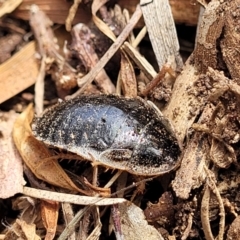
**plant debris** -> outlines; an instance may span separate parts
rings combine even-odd
[[[227,240],[239,238],[240,187],[239,168],[240,120],[239,23],[240,19],[239,0],[178,1],[166,0],[117,1],[95,0],[55,1],[26,0],[18,1],[4,0],[0,5],[0,42],[2,47],[0,53],[0,144],[1,154],[0,175],[1,179],[0,194],[0,239],[60,239],[101,239],[117,240],[148,239],[184,240],[188,239]]]

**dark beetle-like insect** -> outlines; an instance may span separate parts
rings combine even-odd
[[[85,159],[111,168],[125,170],[131,173],[138,175],[152,176],[162,174],[171,170],[177,165],[180,149],[176,139],[170,131],[165,127],[157,110],[147,102],[139,98],[127,98],[111,95],[101,95],[97,96],[84,96],[80,97],[60,103],[46,110],[42,116],[34,119],[32,125],[32,130],[35,137],[46,144],[55,147],[69,151],[78,155]]]

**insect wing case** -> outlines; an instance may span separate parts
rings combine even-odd
[[[33,133],[37,139],[48,145],[69,151],[78,155],[87,160],[96,162],[111,168],[125,170],[131,173],[138,175],[152,176],[162,174],[171,170],[177,165],[179,157],[180,151],[176,138],[165,128],[157,114],[155,109],[142,99],[138,98],[127,98],[111,95],[100,95],[98,96],[84,96],[60,103],[46,110],[41,117],[37,117],[33,120],[32,127]]]

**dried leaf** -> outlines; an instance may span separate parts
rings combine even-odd
[[[56,232],[58,218],[59,208],[59,204],[58,202],[42,200],[41,203],[41,213],[43,221],[44,227],[45,227],[47,232],[46,233],[45,240],[50,240],[54,239]]]
[[[124,240],[144,240],[148,239],[155,240],[163,240],[163,238],[159,232],[152,226],[148,225],[143,212],[140,208],[133,204],[129,202],[126,202],[126,203],[119,205],[119,214],[121,218],[121,225],[122,233],[124,237]]]
[[[14,145],[12,138],[12,130],[15,119],[19,116],[14,111],[10,112],[1,114],[0,123],[0,153],[1,151],[0,158],[0,177],[1,181],[0,188],[0,198],[8,198],[18,193],[22,192],[23,186],[25,183],[23,176],[23,172],[22,161],[20,156],[17,151],[16,147]]]
[[[92,6],[92,17],[94,22],[98,28],[100,30],[114,42],[116,39],[116,37],[113,32],[106,23],[104,23],[97,15],[97,11],[108,1],[106,0],[94,0]]]
[[[123,91],[125,97],[137,97],[137,85],[135,73],[131,62],[130,61],[126,53],[122,52],[121,57],[121,68],[120,72],[121,80]]]

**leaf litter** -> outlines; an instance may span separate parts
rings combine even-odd
[[[31,105],[19,116],[12,111],[1,114],[1,133],[0,146],[2,150],[1,163],[1,208],[5,207],[8,200],[12,201],[11,207],[0,218],[6,218],[12,210],[19,211],[20,215],[4,223],[1,237],[5,239],[192,239],[237,239],[239,234],[239,150],[239,72],[238,68],[239,56],[230,50],[239,48],[238,39],[239,29],[237,23],[240,15],[238,6],[239,0],[223,1],[213,0],[209,2],[198,1],[206,8],[198,24],[198,33],[193,53],[182,68],[175,29],[168,27],[165,32],[155,32],[155,24],[174,26],[168,1],[161,0],[157,4],[142,0],[130,18],[127,10],[123,10],[117,5],[108,7],[107,1],[94,1],[74,1],[68,17],[60,21],[66,22],[66,29],[71,32],[71,36],[63,30],[59,31],[44,12],[36,5],[31,7],[30,22],[37,46],[38,77],[34,75],[36,80],[35,91],[35,113],[39,115],[58,98],[65,100],[84,94],[115,93],[130,97],[142,96],[146,100],[151,100],[164,113],[159,115],[166,124],[169,130],[173,131],[182,149],[180,166],[175,170],[162,176],[147,178],[133,175],[117,169],[111,171],[100,165],[92,165],[81,158],[64,150],[48,147],[34,138],[30,127],[34,113]],[[138,50],[143,48],[140,42],[145,41],[145,33],[149,34],[155,55],[158,60],[160,72],[153,67],[155,63],[146,59]],[[74,23],[78,8],[83,8],[92,18],[92,22]],[[169,14],[170,18],[158,19],[147,15],[156,16],[155,10],[165,6],[164,15]],[[49,77],[53,81],[52,88],[56,88],[56,94],[47,100]],[[145,21],[137,33],[133,31],[142,15]],[[26,100],[26,95],[19,95],[24,104],[20,112],[32,99]],[[17,90],[3,97],[3,101],[17,94]],[[68,39],[60,48],[57,39]],[[175,40],[167,42],[169,36],[173,36]],[[13,140],[22,158],[18,154],[12,142]],[[11,56],[10,50],[6,49],[6,55]],[[16,61],[13,54],[9,61]],[[30,53],[35,54],[33,47]]]

